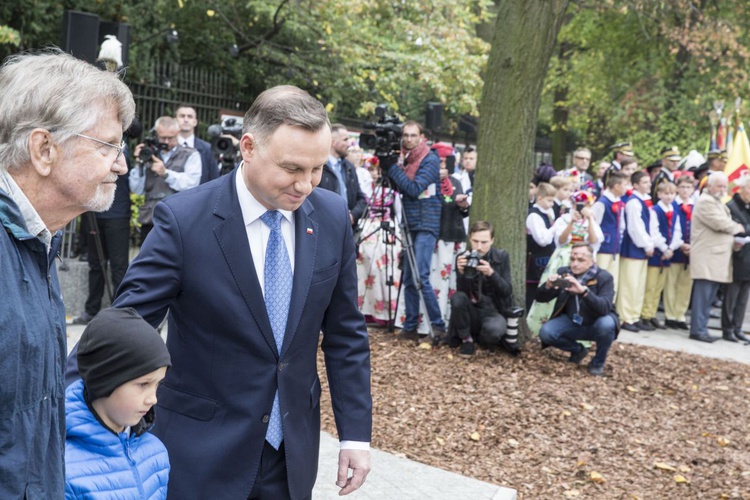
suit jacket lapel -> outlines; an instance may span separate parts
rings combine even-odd
[[[257,326],[271,349],[278,355],[272,329],[267,314],[263,296],[246,236],[246,228],[236,193],[235,172],[227,175],[228,180],[224,184],[217,199],[214,214],[223,220],[213,230],[215,236],[241,294],[256,322]]]
[[[319,234],[319,227],[317,221],[310,217],[314,211],[313,205],[309,200],[305,200],[301,207],[294,212],[295,220],[295,258],[293,287],[289,313],[282,350],[282,354],[288,347],[295,335],[306,303],[316,259],[317,246]]]

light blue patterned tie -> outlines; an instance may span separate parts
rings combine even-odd
[[[266,310],[271,325],[279,356],[281,354],[285,330],[287,322],[293,282],[293,274],[285,242],[282,235],[280,226],[282,215],[279,211],[268,211],[262,215],[261,219],[271,230],[266,251],[264,270],[264,286]],[[278,389],[274,398],[266,439],[277,451],[283,439],[283,435],[279,404]]]

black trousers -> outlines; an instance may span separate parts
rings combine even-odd
[[[742,333],[743,322],[750,293],[750,281],[741,281],[727,284],[722,306],[722,314],[721,321],[722,331],[726,333]]]
[[[261,458],[261,460],[257,476],[252,489],[247,500],[284,500],[291,499],[289,490],[285,458],[285,446],[283,442],[277,451],[265,440]]]
[[[483,296],[478,303],[472,303],[468,295],[464,292],[456,292],[451,298],[451,330],[463,340],[470,336],[474,340],[484,345],[497,345],[507,331],[507,321],[497,310],[489,297]]]
[[[110,271],[112,279],[112,293],[114,294],[123,278],[128,266],[129,258],[129,242],[130,222],[129,218],[118,218],[114,219],[96,219],[96,228],[100,241],[105,262],[109,261]],[[93,231],[89,231],[87,247],[89,268],[89,292],[85,307],[86,313],[92,316],[96,315],[100,309],[105,287],[106,278],[102,268]],[[84,217],[88,217],[88,213]]]

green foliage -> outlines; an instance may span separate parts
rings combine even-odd
[[[7,44],[15,46],[19,46],[20,42],[20,33],[16,30],[9,27],[0,25],[0,45]]]
[[[656,159],[661,147],[676,144],[684,151],[695,149],[703,153],[710,135],[709,113],[714,100],[722,99],[729,103],[747,90],[748,37],[749,9],[747,2],[691,2],[684,0],[657,2],[646,0],[608,0],[604,2],[591,0],[570,4],[568,21],[559,34],[558,42],[569,47],[569,51],[553,58],[545,87],[545,95],[540,120],[552,129],[565,126],[575,143],[587,145],[601,156],[607,155],[607,146],[620,140],[631,140],[643,165]],[[552,95],[559,85],[568,89],[568,100],[562,104],[570,110],[568,122],[563,124],[551,123]]]

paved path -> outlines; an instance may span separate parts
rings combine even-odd
[[[516,490],[480,481],[420,463],[382,451],[372,449],[372,469],[365,486],[347,497],[353,499],[401,500],[424,499],[477,500],[516,500]],[[666,329],[649,332],[634,333],[626,331],[620,332],[619,341],[735,361],[750,364],[750,346],[720,340],[712,344],[689,340],[687,331]],[[335,486],[338,450],[338,441],[330,435],[321,431],[321,442],[318,478],[313,494],[313,500],[324,500],[338,498],[339,488]],[[68,348],[72,349],[83,331],[83,326],[68,325]],[[744,332],[750,332],[750,314],[747,314]],[[711,319],[709,328],[717,329],[719,324],[717,319]],[[711,334],[720,335],[720,331],[714,330]]]

